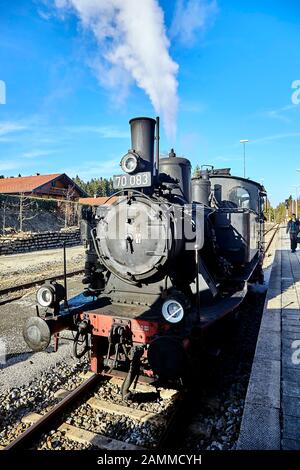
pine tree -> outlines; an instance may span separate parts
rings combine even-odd
[[[194,169],[193,172],[192,176],[195,177],[200,177],[201,173],[201,169],[199,165],[197,164]]]

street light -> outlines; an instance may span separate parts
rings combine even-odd
[[[297,198],[298,200],[297,192],[297,188],[296,190],[296,216],[298,219],[298,203]],[[300,172],[300,169],[296,169],[296,171]],[[296,187],[300,187],[299,185]]]
[[[249,141],[248,139],[247,139],[240,140],[240,143],[243,144],[243,148],[244,152],[243,151],[244,157],[244,178],[246,178],[246,162],[245,149],[246,143],[250,142]]]

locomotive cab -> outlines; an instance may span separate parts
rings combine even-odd
[[[224,254],[225,259],[232,264],[236,270],[241,269],[245,266],[254,265],[256,260],[261,257],[263,247],[262,244],[262,235],[264,222],[263,215],[261,211],[261,199],[263,194],[263,187],[258,183],[244,178],[234,177],[228,175],[212,175],[210,178],[214,198],[218,209],[215,214],[215,230],[217,242],[220,249]]]

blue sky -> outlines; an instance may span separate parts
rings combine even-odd
[[[149,0],[153,5],[158,3],[163,11],[165,32],[170,42],[169,57],[179,68],[173,75],[178,83],[176,97],[178,104],[175,133],[171,138],[162,129],[161,150],[166,153],[174,145],[176,153],[191,158],[192,164],[211,164],[217,167],[231,167],[234,174],[242,175],[243,165],[241,139],[249,139],[246,149],[247,165],[247,176],[264,183],[269,192],[272,204],[276,204],[295,191],[294,185],[300,184],[300,173],[295,172],[300,166],[300,104],[292,103],[292,83],[300,78],[300,3],[293,0],[220,0],[216,1],[184,0]],[[0,0],[0,79],[6,83],[6,104],[0,104],[0,174],[7,175],[65,172],[72,176],[77,174],[84,179],[102,176],[108,177],[119,171],[118,162],[130,146],[128,120],[137,115],[155,116],[156,112],[147,94],[128,73],[113,87],[111,71],[100,57],[105,43],[98,44],[92,29],[82,26],[78,12],[56,8],[52,1],[45,0]],[[136,22],[140,21],[138,15],[132,19]]]

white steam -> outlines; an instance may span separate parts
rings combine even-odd
[[[159,5],[157,0],[54,0],[57,8],[69,8],[74,9],[84,28],[92,31],[99,46],[98,56],[93,60],[93,66],[97,73],[98,79],[106,86],[114,87],[119,95],[125,91],[132,79],[148,95],[157,114],[162,116],[164,127],[168,138],[174,137],[176,130],[176,118],[178,102],[176,75],[179,67],[171,58],[169,52],[170,43],[166,35],[163,12]]]

